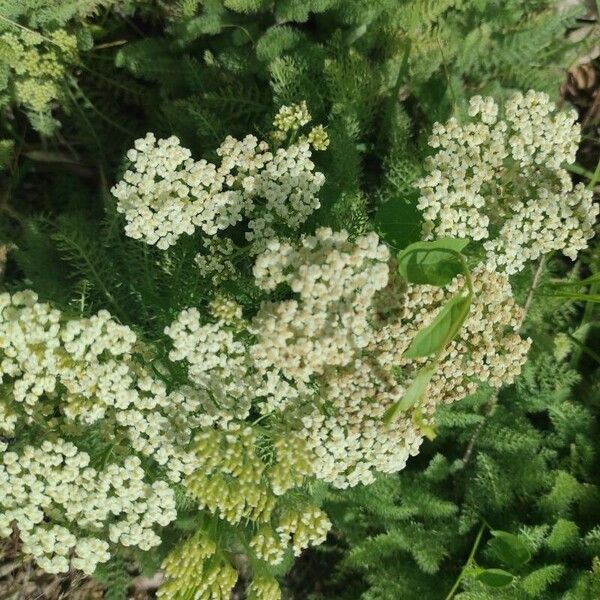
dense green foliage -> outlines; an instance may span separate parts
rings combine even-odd
[[[256,306],[262,298],[253,286],[250,258],[242,256],[239,276],[217,289],[192,266],[199,240],[186,236],[165,252],[127,237],[110,189],[126,168],[125,151],[149,130],[161,138],[176,134],[193,155],[215,161],[215,150],[227,135],[268,137],[278,107],[306,101],[315,122],[325,125],[330,147],[312,158],[325,176],[320,208],[296,233],[309,233],[322,224],[358,235],[374,228],[395,251],[421,239],[421,222],[414,183],[422,175],[427,139],[434,122],[465,115],[472,94],[492,95],[501,100],[515,90],[538,89],[557,99],[565,68],[597,41],[593,34],[572,43],[565,34],[578,26],[579,9],[559,10],[553,0],[21,0],[0,0],[0,245],[9,252],[0,286],[10,291],[27,287],[68,314],[88,316],[105,308],[119,321],[136,329],[144,343],[154,344],[180,311],[192,305],[205,310],[218,293],[226,293],[244,308]],[[528,362],[515,384],[497,393],[486,388],[438,412],[431,437],[401,473],[380,477],[374,484],[337,492],[316,484],[294,498],[325,507],[335,527],[324,546],[309,551],[294,563],[290,552],[275,571],[259,561],[238,567],[244,580],[249,571],[280,576],[286,597],[309,600],[486,599],[593,600],[600,597],[600,376],[598,355],[589,347],[597,332],[598,251],[591,247],[575,264],[554,256],[512,278],[515,295],[528,312],[522,333],[534,339]],[[182,490],[177,500],[179,515],[157,551],[124,550],[95,572],[111,600],[124,599],[133,574],[153,575],[168,552],[207,523]],[[91,456],[105,457],[113,451],[92,437],[84,442]],[[442,348],[457,332],[450,327],[436,347],[412,350],[420,357]],[[244,552],[231,527],[221,532],[239,554]]]

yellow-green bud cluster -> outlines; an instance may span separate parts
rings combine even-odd
[[[242,320],[242,309],[239,303],[228,297],[220,294],[211,300],[209,307],[211,315],[216,319],[228,325],[236,325]]]
[[[292,508],[286,509],[283,513],[276,531],[282,536],[282,540],[289,540],[293,537],[293,550],[295,556],[299,556],[303,549],[311,545],[318,545],[324,542],[328,532],[331,527],[331,523],[325,513],[312,505],[308,505],[302,509]]]
[[[231,423],[226,430],[206,430],[196,437],[195,454],[197,458],[197,469],[186,479],[185,484],[189,492],[198,502],[200,507],[204,507],[233,524],[239,523],[242,518],[263,522],[269,519],[275,504],[275,496],[271,493],[267,482],[263,477],[265,473],[265,465],[256,453],[256,434],[251,427],[244,427],[236,423]]]
[[[296,434],[290,434],[274,441],[274,447],[277,460],[270,470],[269,475],[274,494],[280,496],[290,489],[301,485],[305,477],[312,473],[311,456],[307,447],[305,440]]]
[[[280,535],[275,532],[270,525],[266,525],[260,527],[255,535],[250,541],[250,546],[255,552],[257,557],[266,562],[272,565],[277,565],[281,563],[284,557],[285,551],[287,545]]]
[[[258,576],[260,577],[255,577],[248,587],[247,592],[247,600],[281,600],[281,590],[277,581],[272,577]]]
[[[309,112],[305,100],[298,104],[294,104],[287,106],[282,106],[274,118],[273,125],[274,129],[271,133],[272,140],[277,144],[283,144],[290,133],[292,138],[296,138],[299,130],[309,123],[312,117]],[[323,151],[327,149],[329,145],[329,137],[323,125],[318,125],[313,127],[307,135],[300,135],[298,139],[300,143],[308,144],[312,148],[317,151]]]
[[[323,151],[327,149],[329,145],[329,138],[327,133],[322,125],[317,125],[311,129],[307,137],[308,142],[315,150],[319,151]]]
[[[273,123],[275,129],[283,133],[287,133],[296,130],[305,125],[311,120],[311,116],[309,112],[305,101],[303,101],[299,104],[294,104],[287,106],[282,106],[274,118]]]
[[[275,530],[268,524],[260,526],[250,542],[250,546],[258,558],[274,566],[280,564],[283,560],[286,548],[292,543],[293,552],[297,556],[306,548],[311,545],[319,545],[324,541],[331,526],[329,519],[325,513],[313,505],[306,504],[301,506],[287,506],[281,510],[279,517],[275,519],[276,525]]]
[[[64,30],[59,29],[44,36],[33,31],[20,30],[7,32],[0,35],[0,60],[8,65],[12,76],[10,83],[15,102],[36,114],[49,113],[52,103],[60,99],[62,95],[61,89],[64,83],[68,66],[78,60],[77,38]]]
[[[216,544],[203,533],[199,532],[175,548],[164,561],[163,566],[165,573],[165,579],[158,591],[157,596],[164,600],[180,600],[187,598],[198,600],[229,600],[231,592],[237,580],[237,571],[221,557],[216,554],[217,550]]]

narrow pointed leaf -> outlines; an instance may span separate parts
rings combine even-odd
[[[384,415],[383,419],[384,423],[389,424],[397,415],[406,411],[420,402],[435,371],[434,367],[426,367],[419,371],[411,383],[402,399],[389,408]]]
[[[468,314],[471,303],[471,297],[459,295],[452,298],[447,302],[439,312],[431,324],[418,332],[403,355],[408,358],[415,358],[427,356],[438,352],[446,346],[455,336],[462,326]]]

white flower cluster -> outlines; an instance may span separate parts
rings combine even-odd
[[[90,318],[63,321],[60,311],[38,301],[35,293],[27,291],[0,295],[0,376],[3,383],[10,377],[10,396],[14,402],[2,408],[4,429],[14,428],[16,412],[20,405],[29,423],[49,415],[54,409],[54,398],[60,398],[61,410],[68,419],[87,425],[103,420],[112,421],[125,431],[134,450],[153,457],[160,465],[168,465],[171,478],[175,481],[192,470],[192,456],[180,450],[186,437],[191,435],[191,423],[186,417],[204,403],[204,395],[198,390],[175,390],[168,393],[164,383],[150,376],[147,371],[132,361],[132,352],[137,339],[132,330],[115,322],[106,310]]]
[[[0,466],[0,486],[3,491],[0,501],[0,538],[11,534],[13,521],[18,527],[24,551],[32,556],[45,571],[53,573],[66,572],[71,566],[92,574],[98,562],[105,562],[110,558],[108,541],[147,550],[159,544],[160,539],[153,529],[157,525],[165,526],[176,518],[174,493],[165,482],[145,483],[140,461],[137,457],[128,457],[121,466],[111,463],[100,472],[89,466],[90,458],[87,453],[79,451],[74,444],[59,439],[55,442],[44,441],[38,449],[28,445],[19,453],[10,451],[4,452]],[[79,538],[65,526],[46,523],[47,517],[71,526],[73,532],[86,531],[89,535]],[[69,561],[71,552],[75,556]]]
[[[301,434],[314,455],[313,471],[316,476],[339,487],[372,482],[372,470],[395,471],[403,468],[410,453],[416,454],[422,437],[410,421],[401,422],[391,434],[383,425],[382,418],[386,408],[403,393],[390,375],[379,372],[366,357],[366,349],[373,340],[373,329],[370,322],[375,294],[387,286],[389,252],[374,233],[349,241],[347,233],[321,228],[315,235],[304,238],[299,249],[274,241],[256,261],[254,272],[257,284],[268,291],[285,281],[298,296],[298,300],[264,304],[251,326],[258,342],[250,349],[255,365],[261,372],[274,368],[284,377],[293,381],[301,394],[303,402],[297,414],[301,421]],[[320,392],[315,396],[315,382]]]
[[[219,294],[210,301],[209,306],[210,313],[216,320],[221,322],[226,325],[234,325],[241,324],[242,320],[242,307],[232,298]]]
[[[188,149],[182,147],[177,137],[157,140],[151,132],[144,138],[138,139],[127,155],[132,164],[124,174],[123,179],[111,189],[117,201],[117,210],[125,215],[127,223],[125,229],[127,235],[163,249],[170,247],[184,234],[193,234],[197,227],[210,237],[245,219],[249,220],[246,238],[255,252],[260,250],[265,239],[274,235],[276,225],[296,229],[320,206],[317,194],[324,182],[323,174],[314,170],[315,166],[311,159],[311,142],[308,137],[283,148],[271,149],[268,143],[250,135],[241,140],[228,136],[217,150],[222,163],[218,166],[204,160],[194,161]],[[314,147],[323,148],[324,144],[323,132],[316,132],[311,138]]]
[[[227,178],[232,176],[226,169],[218,170],[216,166],[204,160],[194,161],[189,150],[181,146],[178,138],[174,136],[156,141],[154,134],[148,133],[145,137],[135,141],[134,148],[128,151],[127,157],[132,163],[131,169],[125,172],[121,181],[113,187],[112,192],[118,201],[117,210],[125,215],[127,222],[125,229],[127,235],[135,239],[142,239],[147,243],[165,249],[174,244],[182,234],[193,234],[197,226],[210,236],[240,221],[244,207],[241,193],[225,188]]]
[[[523,311],[514,301],[507,276],[479,267],[472,274],[474,294],[468,317],[454,340],[446,347],[429,385],[420,410],[421,417],[432,417],[438,405],[453,402],[475,392],[479,382],[486,382],[493,387],[510,384],[519,373],[530,347],[530,340],[521,338],[518,334],[523,318]],[[385,294],[403,297],[404,303],[400,318],[379,313],[380,325],[377,330],[370,348],[382,369],[401,368],[410,373],[420,364],[402,356],[416,333],[429,325],[447,300],[464,288],[463,276],[459,276],[445,289],[429,286],[409,284],[406,288],[400,281],[393,278]]]
[[[258,382],[248,374],[247,351],[245,345],[235,339],[233,332],[225,328],[222,321],[201,325],[200,313],[195,307],[181,312],[165,332],[173,340],[173,348],[169,354],[170,361],[186,361],[189,378],[196,388],[205,391],[203,424],[209,425],[219,419],[224,425],[233,418],[244,420],[249,414],[252,397]]]
[[[189,378],[194,386],[205,393],[201,421],[205,426],[217,422],[225,425],[233,418],[243,420],[248,416],[252,401],[256,401],[261,412],[265,414],[282,408],[298,396],[298,391],[275,369],[263,369],[259,372],[251,361],[246,344],[236,339],[236,331],[245,325],[236,306],[235,323],[228,323],[220,317],[217,323],[201,324],[200,312],[194,308],[182,311],[171,325],[164,330],[172,340],[174,346],[168,357],[173,361],[186,361]]]
[[[592,203],[592,192],[580,184],[574,186],[568,173],[561,165],[574,163],[580,135],[575,112],[558,112],[546,94],[531,90],[525,94],[516,93],[504,105],[503,118],[499,118],[499,108],[492,98],[473,97],[470,102],[469,114],[473,121],[462,126],[454,117],[444,125],[436,123],[428,144],[438,151],[425,162],[430,173],[416,183],[421,193],[418,206],[425,216],[424,233],[428,239],[436,237],[458,237],[484,241],[488,268],[512,274],[521,270],[527,262],[556,249],[573,259],[593,235],[593,227],[599,208]]]
[[[354,358],[356,350],[368,345],[368,310],[375,291],[385,288],[388,278],[388,251],[386,246],[380,244],[375,233],[360,238],[354,243],[349,241],[347,232],[334,232],[327,228],[321,228],[312,236],[305,237],[297,251],[289,244],[270,241],[266,251],[257,258],[254,269],[255,280],[258,286],[271,291],[279,284],[285,282],[300,299],[263,305],[252,325],[259,342],[251,350],[256,367],[263,370],[273,367],[292,380],[308,383],[315,374],[322,374],[327,367],[347,365]]]

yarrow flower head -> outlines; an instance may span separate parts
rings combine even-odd
[[[327,145],[326,132],[315,129],[311,134],[285,147],[274,147],[250,134],[240,141],[228,135],[216,152],[222,161],[217,165],[202,160],[196,161],[176,137],[158,140],[150,133],[135,142],[134,148],[126,154],[131,166],[111,190],[117,201],[117,210],[125,215],[127,235],[163,249],[170,248],[183,234],[192,235],[198,228],[207,236],[212,236],[246,219],[248,223],[245,236],[253,252],[261,251],[266,238],[272,237],[279,228],[296,229],[320,206],[317,195],[324,182],[323,174],[315,170],[311,149],[325,149]],[[304,125],[311,116],[300,110],[276,118],[276,122],[294,123],[294,128]]]
[[[311,116],[308,110],[306,102],[303,101],[299,104],[295,104],[288,106],[283,106],[280,108],[273,121],[273,126],[280,131],[286,133],[292,130],[296,130],[310,122]]]
[[[245,325],[240,306],[228,298],[216,297],[211,307],[213,321],[200,326],[200,312],[194,308],[182,312],[166,331],[173,341],[170,361],[186,361],[189,384],[168,390],[163,380],[137,361],[138,352],[146,364],[155,362],[151,348],[144,347],[130,328],[119,324],[104,310],[91,317],[68,319],[58,310],[40,301],[32,291],[0,295],[0,433],[9,439],[0,446],[0,486],[8,491],[0,500],[0,536],[9,535],[16,524],[25,550],[48,572],[64,572],[73,567],[92,573],[99,562],[107,562],[115,546],[135,546],[146,551],[161,543],[156,528],[168,525],[176,518],[174,485],[182,482],[190,498],[214,515],[235,525],[242,517],[263,524],[277,518],[276,507],[288,490],[300,486],[311,473],[310,456],[301,439],[292,432],[280,432],[266,444],[247,420],[253,402],[267,414],[294,397],[295,389],[273,372],[262,378],[251,365],[246,345],[237,339],[235,332]],[[105,456],[101,468],[92,468],[90,455],[78,446],[87,446],[86,431],[95,430],[94,438]],[[37,431],[42,439],[39,445],[20,444],[23,427]],[[71,436],[75,443],[67,442],[56,435]],[[280,540],[282,552],[290,541]]]
[[[152,528],[157,525],[166,525],[176,518],[174,493],[164,481],[147,484],[138,457],[127,457],[123,465],[109,464],[100,472],[89,466],[90,458],[87,453],[79,451],[74,444],[59,439],[55,442],[45,441],[39,447],[27,446],[19,453],[9,451],[4,453],[0,465],[0,482],[3,492],[0,502],[0,537],[11,534],[11,523],[15,523],[19,530],[24,552],[32,556],[46,572],[59,573],[68,571],[71,566],[92,574],[98,563],[106,562],[110,557],[108,541],[147,550],[157,545],[162,541]],[[51,515],[55,520],[58,515],[71,526],[72,531],[64,526],[45,523]],[[87,537],[77,537],[74,532],[86,531]]]
[[[474,303],[462,330],[441,354],[422,401],[388,425],[382,417],[400,400],[427,359],[406,359],[404,352],[416,334],[433,320],[448,299],[465,285],[460,275],[444,289],[401,282],[388,250],[373,232],[351,240],[347,232],[321,228],[296,244],[272,239],[255,261],[254,276],[257,287],[266,297],[254,315],[246,316],[237,302],[217,295],[204,311],[194,307],[182,310],[165,330],[171,351],[161,360],[127,327],[116,322],[105,310],[86,318],[70,319],[29,292],[0,295],[0,428],[13,438],[0,449],[0,485],[10,491],[0,502],[0,534],[7,535],[16,523],[25,549],[45,569],[58,573],[73,567],[92,572],[119,544],[147,550],[161,543],[157,529],[176,519],[175,486],[213,520],[252,527],[248,546],[258,559],[276,566],[290,546],[295,554],[323,540],[331,524],[324,513],[302,496],[305,482],[313,477],[339,488],[371,483],[378,472],[391,473],[401,470],[419,448],[440,404],[452,402],[474,391],[478,381],[494,386],[511,381],[519,371],[530,343],[517,335],[523,315],[512,299],[507,276],[481,268],[473,272]],[[167,562],[164,597],[201,584],[225,598],[237,579],[207,538],[206,554],[193,563]],[[110,460],[92,468],[90,455],[81,448],[89,427],[98,432]],[[38,447],[18,442],[22,426],[38,428],[42,439]],[[251,593],[277,594],[275,587],[256,584]]]
[[[175,548],[164,562],[165,580],[158,591],[157,597],[166,600],[177,600],[184,597],[195,598],[209,598],[213,600],[229,600],[231,592],[237,580],[237,574],[234,568],[221,556],[217,555],[217,544],[203,532],[199,532]]]
[[[506,276],[479,269],[472,273],[476,299],[460,336],[449,345],[439,362],[439,374],[433,377],[422,404],[388,426],[382,421],[386,410],[401,399],[424,361],[404,359],[403,353],[419,330],[429,324],[448,298],[463,285],[460,276],[445,289],[405,284],[390,275],[390,255],[374,232],[351,240],[347,232],[321,228],[297,245],[272,239],[255,261],[254,274],[257,286],[269,293],[287,286],[293,297],[287,300],[264,300],[256,315],[248,321],[238,317],[234,327],[221,318],[218,323],[204,322],[196,309],[183,310],[166,332],[174,340],[170,360],[185,362],[192,384],[210,391],[218,401],[206,409],[214,423],[228,430],[249,415],[253,406],[264,416],[272,415],[275,429],[284,439],[272,444],[278,459],[272,469],[264,469],[250,449],[258,444],[258,436],[241,451],[225,450],[236,440],[256,436],[251,429],[240,428],[234,437],[214,432],[201,434],[199,458],[211,448],[221,448],[220,456],[235,456],[238,461],[221,472],[206,467],[188,479],[199,499],[205,489],[203,503],[214,497],[212,508],[229,520],[270,515],[276,506],[272,499],[311,475],[341,488],[374,481],[375,472],[396,472],[404,467],[409,456],[418,452],[427,424],[432,422],[437,405],[451,402],[473,392],[479,380],[496,387],[511,380],[519,371],[529,345],[516,334],[522,315],[514,303]],[[251,479],[243,484],[246,494],[222,478],[229,472],[245,472]],[[299,475],[298,480],[283,476],[286,469]],[[251,493],[251,482],[265,481]],[[257,491],[272,488],[265,496]]]
[[[573,164],[580,139],[580,127],[576,122],[576,111],[559,112],[546,94],[531,90],[525,94],[515,93],[501,110],[492,98],[472,97],[468,113],[472,121],[463,125],[453,118],[444,125],[436,123],[428,144],[437,151],[426,162],[429,174],[415,183],[421,194],[418,205],[424,216],[424,233],[427,238],[444,237],[469,238],[483,243],[488,268],[512,274],[521,270],[527,262],[555,250],[561,251],[573,260],[593,235],[593,226],[598,213],[598,206],[592,203],[592,192],[580,184],[574,185],[564,165]]]

